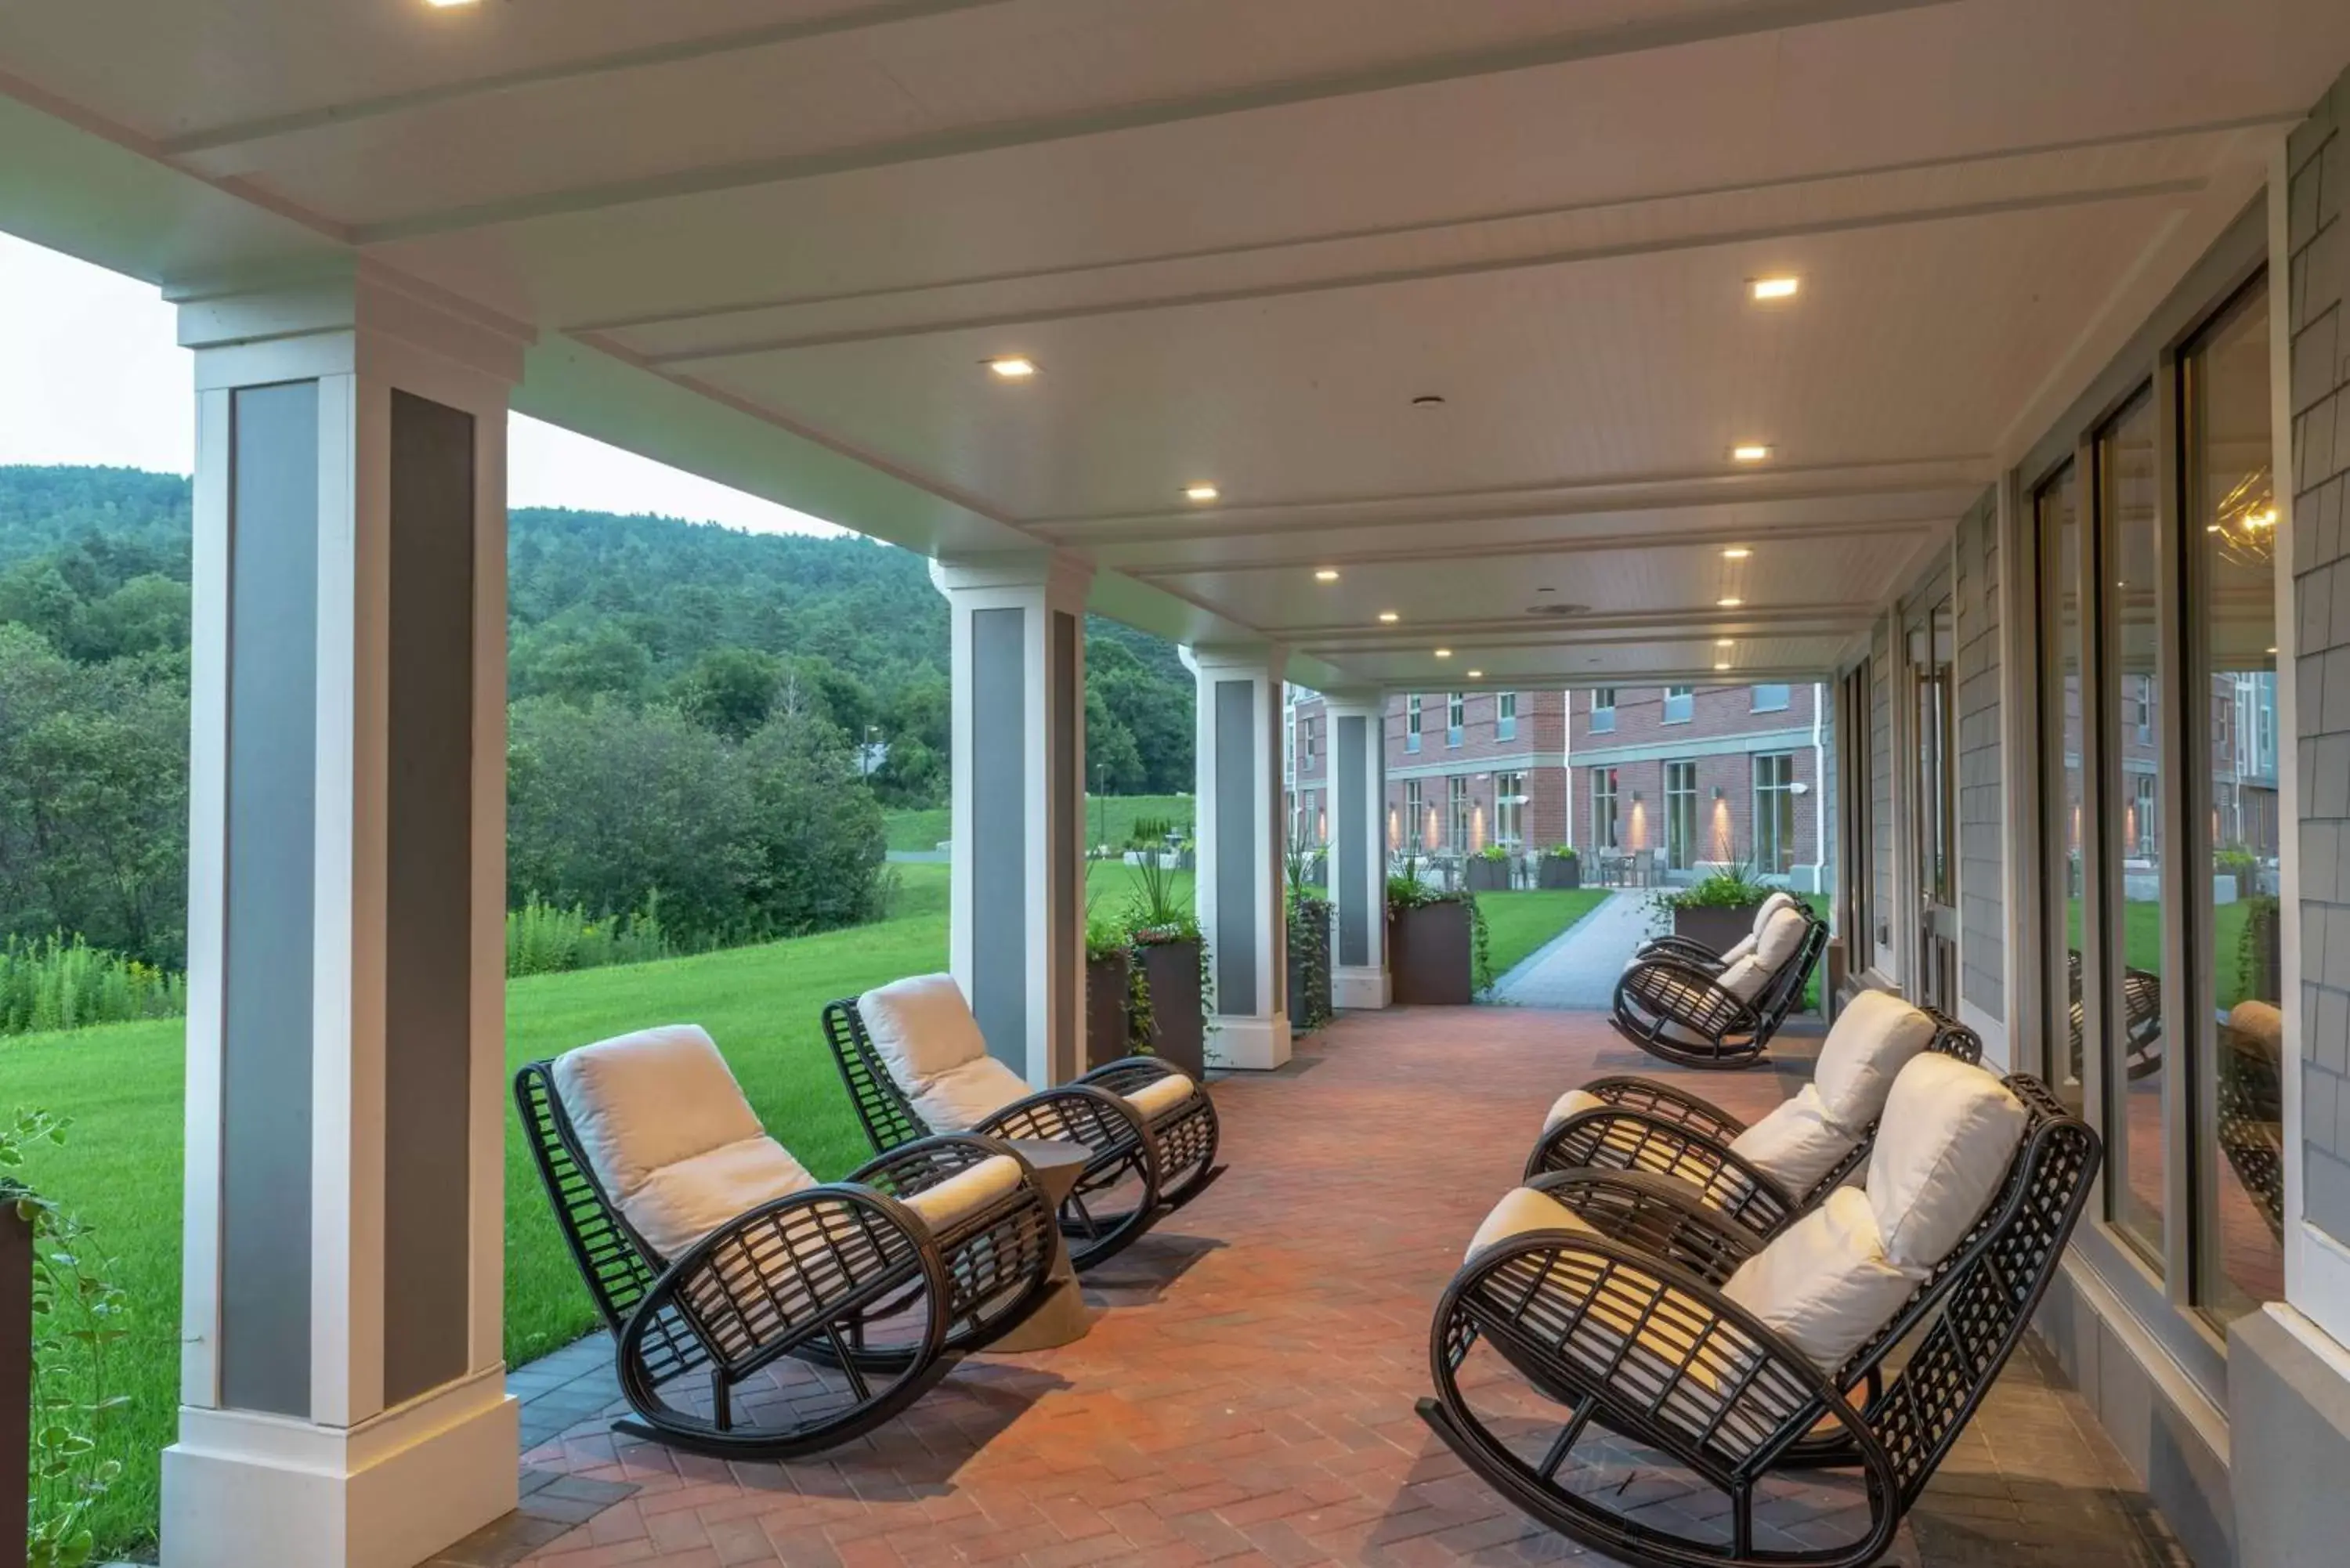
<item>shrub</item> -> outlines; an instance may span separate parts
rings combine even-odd
[[[652,905],[637,913],[600,920],[589,919],[580,905],[566,909],[548,904],[534,895],[506,917],[506,972],[509,978],[640,962],[673,956],[675,951]]]
[[[1655,902],[1661,909],[1750,909],[1760,905],[1777,889],[1755,877],[1747,865],[1725,866],[1687,888],[1656,895]]]
[[[90,946],[78,935],[69,940],[55,934],[36,942],[12,938],[0,947],[0,1035],[183,1014],[185,1009],[184,980],[168,971]]]
[[[1579,852],[1573,846],[1563,844],[1549,846],[1542,853],[1547,858],[1573,863],[1579,859]]]

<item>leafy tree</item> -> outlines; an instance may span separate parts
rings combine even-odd
[[[766,722],[784,677],[784,664],[775,657],[751,649],[722,648],[706,650],[676,683],[675,699],[681,711],[697,722],[732,739],[742,740]]]

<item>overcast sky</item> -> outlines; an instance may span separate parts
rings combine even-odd
[[[175,346],[172,309],[147,286],[0,234],[0,464],[107,464],[187,473],[192,470],[192,375],[187,353]],[[519,415],[510,421],[509,502],[514,506],[560,505],[624,513],[658,513],[764,532],[833,532],[816,518]]]

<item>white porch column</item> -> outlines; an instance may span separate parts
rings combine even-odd
[[[1284,654],[1278,649],[1202,647],[1183,649],[1183,659],[1198,678],[1196,736],[1197,911],[1214,980],[1213,1033],[1207,1045],[1211,1059],[1226,1067],[1270,1069],[1283,1065],[1292,1054],[1287,1001],[1281,737]]]
[[[1084,725],[1084,613],[1091,566],[1056,553],[1035,552],[932,564],[932,579],[951,601],[952,687],[951,962],[993,1055],[1039,1086],[1066,1082],[1083,1069],[1085,866],[1083,851]]]
[[[524,335],[360,272],[259,293],[181,298],[180,338],[198,351],[182,1348],[180,1439],[162,1455],[161,1547],[167,1568],[406,1568],[513,1508],[517,1490],[517,1420],[502,1359],[504,1156],[504,452],[507,390],[520,377]]]
[[[1335,909],[1335,947],[1332,971],[1334,1005],[1343,1009],[1378,1009],[1389,1005],[1391,992],[1385,945],[1387,922],[1386,885],[1388,857],[1385,803],[1385,692],[1369,691],[1325,693],[1328,718],[1331,810],[1329,887]]]

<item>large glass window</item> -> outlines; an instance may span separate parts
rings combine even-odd
[[[1616,689],[1599,689],[1593,691],[1590,729],[1594,733],[1613,732],[1616,728]]]
[[[1417,693],[1406,697],[1406,752],[1417,753],[1421,750],[1422,735],[1422,698]]]
[[[2107,1183],[2113,1220],[2158,1267],[2163,1255],[2165,1208],[2165,1096],[2175,1075],[2165,1042],[2161,978],[2165,948],[2178,912],[2162,898],[2162,816],[2170,786],[2150,718],[2161,702],[2158,663],[2162,629],[2157,586],[2160,551],[2156,404],[2150,391],[2143,393],[2100,431],[2096,442],[2096,494],[2110,666],[2101,683],[2118,764],[2104,776],[2121,787],[2119,822],[2105,815],[2117,861],[2104,880],[2106,1025],[2105,1071],[2113,1178]]]
[[[1514,740],[1517,731],[1517,692],[1503,692],[1496,697],[1496,737],[1500,740]]]
[[[1662,722],[1669,723],[1689,722],[1693,717],[1693,688],[1685,686],[1664,688]]]
[[[1791,686],[1784,684],[1767,684],[1752,687],[1752,711],[1755,712],[1783,711],[1791,705]]]
[[[1697,788],[1695,762],[1667,762],[1664,772],[1668,864],[1673,869],[1689,869],[1693,866],[1697,843]]]
[[[1515,847],[1523,844],[1523,822],[1525,799],[1525,774],[1521,772],[1506,772],[1496,774],[1496,794],[1494,813],[1494,843]]]
[[[1430,847],[1428,818],[1424,799],[1422,781],[1415,779],[1406,782],[1403,829],[1406,846],[1415,851],[1421,851]]]
[[[2218,1148],[2199,1160],[2196,1298],[2219,1317],[2231,1319],[2284,1293],[2279,1233],[2282,1220],[2282,999],[2276,728],[2275,501],[2272,477],[2267,299],[2258,285],[2208,328],[2180,360],[2182,539],[2189,553],[2188,627],[2196,689],[2209,691],[2207,732],[2189,732],[2190,764],[2203,774],[2205,835],[2194,870],[2198,890],[2208,877],[2211,917],[2196,941],[2191,990],[2198,1044],[2210,1055]]]
[[[1472,839],[1472,823],[1468,778],[1456,775],[1447,780],[1448,833],[1448,847],[1456,854],[1469,854],[1477,847]]]
[[[2049,642],[2048,683],[2043,691],[2043,744],[2048,761],[2043,782],[2043,861],[2052,927],[2062,934],[2063,974],[2050,976],[2045,991],[2050,1009],[2047,1075],[2059,1097],[2074,1111],[2083,1108],[2085,1026],[2083,924],[2085,907],[2085,714],[2084,680],[2085,661],[2085,557],[2074,469],[2069,462],[2034,493],[2034,517],[2040,545],[2041,626]]]
[[[1449,694],[1447,703],[1447,747],[1458,747],[1463,743],[1465,727],[1465,693],[1454,691]]]
[[[1793,753],[1759,753],[1753,758],[1754,833],[1756,871],[1764,875],[1785,875],[1793,869],[1796,854],[1796,822]]]
[[[1614,767],[1596,767],[1591,770],[1592,844],[1595,849],[1616,849],[1620,847],[1618,834],[1618,772]]]

